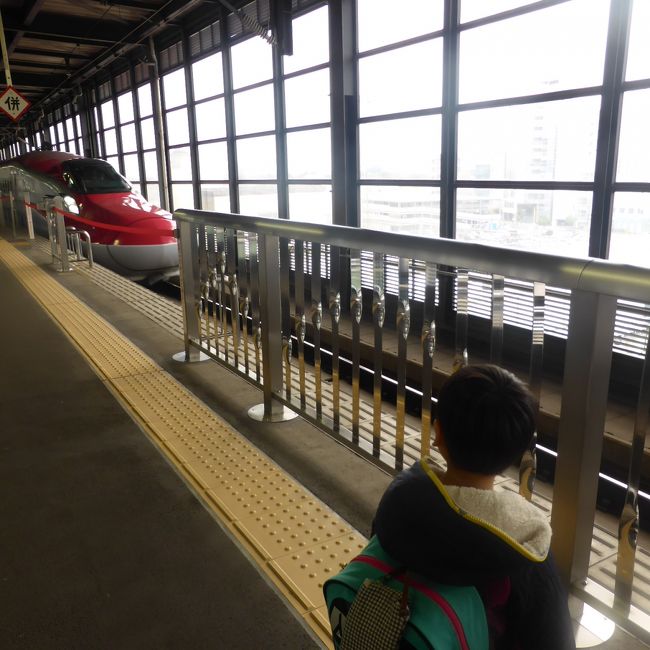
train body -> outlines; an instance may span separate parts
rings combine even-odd
[[[89,232],[95,261],[131,279],[153,282],[178,273],[178,251],[174,233],[175,224],[170,213],[150,203],[140,194],[106,161],[78,156],[69,152],[39,151],[25,154],[0,164],[0,182],[4,191],[11,188],[19,211],[28,199],[32,212],[34,230],[47,236],[47,222],[44,209],[46,196],[63,196],[65,225]]]

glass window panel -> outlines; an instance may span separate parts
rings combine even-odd
[[[222,54],[219,52],[198,61],[192,65],[192,74],[194,93],[194,99],[199,100],[224,93],[223,80]]]
[[[193,189],[191,184],[184,184],[172,183],[171,187],[173,210],[184,208],[185,209],[195,209],[194,200]]]
[[[201,184],[201,191],[202,209],[212,211],[229,213],[231,211],[230,204],[230,197],[229,186],[226,184]]]
[[[109,128],[115,125],[115,120],[114,109],[112,100],[109,100],[101,104],[101,114],[102,118],[103,128]]]
[[[458,136],[458,178],[481,180],[530,180],[593,181],[594,174],[600,105],[600,96],[559,101],[467,111],[459,113]]]
[[[278,218],[278,206],[277,185],[253,185],[239,184],[239,191],[240,214],[255,216]]]
[[[632,91],[624,93],[617,172],[617,181],[624,182],[650,182],[650,123],[648,119],[650,115],[650,89]]]
[[[76,140],[76,148],[77,152],[79,155],[83,155],[83,145],[81,137]]]
[[[235,127],[238,135],[250,133],[275,130],[273,86],[269,84],[255,89],[234,94],[235,118]]]
[[[650,0],[634,0],[631,22],[631,30],[627,62],[626,79],[630,80],[650,78],[650,38],[648,38],[648,27],[650,24]]]
[[[579,87],[597,86],[602,84],[608,20],[609,0],[575,0],[516,17],[461,32],[459,93],[461,103],[555,91]]]
[[[149,183],[146,185],[147,191],[147,198],[148,202],[156,206],[160,206],[161,203],[160,198],[160,189],[158,183]]]
[[[358,0],[358,48],[360,52],[442,29],[443,25],[443,12],[444,4],[443,0],[409,0],[408,8],[395,4],[393,0]]]
[[[53,146],[57,141],[56,136],[56,130],[54,126],[49,127],[50,142]]]
[[[79,114],[75,115],[75,119],[77,130],[77,135],[80,136],[81,136],[82,131],[81,126],[81,120]]]
[[[139,182],[140,178],[140,174],[137,154],[129,154],[122,157],[125,171],[125,177],[131,182]]]
[[[141,118],[146,117],[153,114],[152,100],[151,85],[148,83],[139,87],[137,91],[138,92],[139,112]]]
[[[61,143],[65,141],[66,140],[63,122],[58,122],[57,127],[58,141]]]
[[[486,16],[492,15],[515,8],[531,4],[533,0],[463,0],[460,4],[461,12],[461,22],[466,22]]]
[[[67,137],[69,139],[73,139],[75,136],[73,119],[69,117],[66,121],[66,125]]]
[[[105,150],[105,155],[110,156],[118,153],[117,141],[116,134],[116,129],[112,128],[104,132]]]
[[[442,102],[442,39],[435,39],[373,56],[361,58],[359,62],[359,81],[360,115],[365,116],[400,112],[440,106]]]
[[[165,106],[166,110],[187,104],[185,77],[185,70],[182,68],[162,77],[163,83]]]
[[[129,152],[137,150],[137,145],[135,124],[131,122],[131,124],[121,127],[121,135],[123,152]]]
[[[225,100],[221,98],[195,105],[195,111],[197,130],[198,141],[222,138],[226,138],[225,105]]]
[[[133,121],[134,118],[133,95],[130,91],[117,97],[118,105],[119,119],[121,124]]]
[[[227,142],[219,142],[200,145],[198,146],[200,177],[203,180],[220,180],[229,178],[228,167]]]
[[[440,188],[426,187],[379,186],[365,186],[360,187],[361,227],[382,231],[431,237],[439,237],[440,207]]]
[[[287,142],[288,174],[290,179],[331,179],[331,137],[329,128],[287,133]]]
[[[272,57],[272,48],[267,42],[257,37],[248,39],[231,47],[233,83],[233,88],[239,88],[273,78]]]
[[[236,144],[237,150],[238,175],[240,179],[246,180],[267,179],[274,179],[277,177],[276,164],[276,157],[275,136],[262,136],[264,137],[250,138],[238,140]]]
[[[330,122],[330,88],[329,69],[314,72],[285,80],[286,123],[287,127],[301,126],[311,124]]]
[[[148,149],[152,149],[156,147],[155,138],[155,133],[154,129],[153,118],[148,118],[141,121],[140,126],[142,142],[142,146],[144,150]]]
[[[439,115],[400,119],[363,124],[359,126],[360,140],[360,169],[362,178],[423,179],[436,179],[440,178],[441,121]]]
[[[192,173],[190,149],[189,147],[184,147],[180,148],[168,149],[171,179],[175,181],[186,180],[192,180]]]
[[[158,181],[159,175],[157,156],[155,151],[150,151],[143,154],[144,161],[144,165],[145,177],[147,181]]]
[[[592,200],[592,192],[558,191],[470,188],[459,188],[457,192],[456,229],[458,239],[517,249],[561,255],[587,256]]]
[[[292,28],[293,48],[293,55],[283,57],[285,73],[289,73],[324,63],[329,61],[329,39],[327,7],[322,7],[293,20]]]
[[[189,142],[189,129],[187,109],[183,108],[166,114],[168,141],[168,145],[184,144]]]
[[[330,185],[289,185],[289,211],[291,220],[302,221],[311,223],[328,224],[332,224],[332,194]]]
[[[110,157],[106,157],[106,161],[119,173],[120,172],[118,156],[112,156]]]
[[[638,265],[646,267],[650,266],[650,257],[647,253],[650,249],[650,193],[616,192],[614,198],[609,258],[613,261]]]

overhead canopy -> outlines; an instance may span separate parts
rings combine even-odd
[[[159,34],[165,30],[182,28],[186,23],[194,24],[204,19],[214,19],[222,11],[250,4],[251,0],[4,0],[0,3],[13,86],[32,103],[31,111],[38,110],[62,92],[68,92],[89,79],[102,68],[115,63],[125,56],[135,57],[143,55],[148,38]],[[14,129],[14,125],[8,118],[0,116],[0,130]],[[0,74],[0,92],[5,86],[4,70]]]

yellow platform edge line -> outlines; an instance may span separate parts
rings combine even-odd
[[[137,349],[137,355],[145,365],[137,364],[127,379],[137,388],[138,382],[154,377],[185,403],[179,410],[179,420],[183,419],[182,409],[190,409],[189,418],[198,411],[209,431],[185,435],[155,418],[147,418],[147,408],[138,408],[147,391],[134,391],[119,380],[125,376],[107,373],[106,364],[92,355],[106,347],[114,356],[134,349],[133,344],[54,279],[5,240],[0,239],[0,259],[37,301],[83,356],[121,405],[155,444],[226,531],[239,542],[250,558],[276,587],[301,618],[327,647],[332,646],[320,593],[322,582],[336,571],[364,545],[366,539],[298,483],[148,357]],[[211,477],[206,467],[223,480],[223,469],[220,475],[209,462],[188,460],[188,456],[196,455],[199,446],[217,460],[216,451],[233,453],[225,447],[236,447],[251,472],[268,470],[282,486],[287,501],[277,498],[270,512],[255,511],[255,504],[244,504],[250,511],[248,517],[235,515],[223,502],[229,498],[244,501],[254,492],[245,485],[255,474],[244,472],[229,478],[235,487],[234,494],[220,491],[205,480]],[[256,525],[262,536],[276,533],[267,527],[282,512],[312,516],[313,512],[299,512],[306,505],[312,509],[317,504],[317,510],[337,528],[314,538],[314,527],[307,530],[300,518],[290,514],[281,521],[284,525],[279,533],[290,542],[282,550],[273,552],[271,546],[256,534]],[[88,321],[102,332],[90,350],[81,345],[88,337]],[[67,303],[87,322],[80,325],[67,316],[61,317],[61,307]],[[237,490],[245,495],[240,500]],[[261,510],[269,510],[267,503]]]

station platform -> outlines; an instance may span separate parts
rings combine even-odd
[[[282,424],[260,423],[248,418],[247,410],[262,400],[258,390],[215,363],[185,364],[171,360],[183,345],[178,333],[146,317],[146,289],[134,285],[133,292],[142,292],[143,312],[78,272],[56,274],[43,247],[0,239],[0,341],[0,472],[5,494],[0,504],[5,533],[0,536],[0,556],[6,558],[0,576],[0,646],[4,648],[329,648],[322,603],[318,601],[318,581],[364,544],[376,505],[392,477],[356,456],[299,418]],[[633,650],[646,646],[619,629],[599,648]],[[151,301],[151,309],[160,309],[160,300]]]

